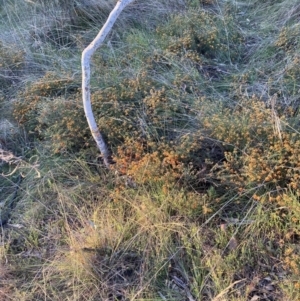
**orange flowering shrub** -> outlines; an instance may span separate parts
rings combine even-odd
[[[211,12],[203,10],[201,11],[191,11],[186,15],[177,15],[172,18],[167,25],[159,26],[156,30],[158,35],[164,43],[165,54],[168,55],[172,54],[182,58],[187,58],[199,64],[203,64],[206,59],[221,59],[223,63],[229,60],[238,60],[240,48],[242,47],[242,36],[234,25],[233,20],[231,16],[226,16],[224,20],[220,19],[217,15]],[[205,1],[205,4],[209,4],[213,1]],[[228,30],[228,32],[225,32],[225,23]]]
[[[274,44],[275,44],[275,46],[285,51],[290,53],[295,51],[295,50],[299,44],[300,24],[298,23],[292,26],[286,26],[282,28],[279,34],[277,39]]]
[[[53,72],[47,72],[41,79],[29,85],[25,90],[20,93],[14,106],[14,115],[16,119],[20,124],[25,126],[29,131],[35,131],[35,127],[37,123],[36,118],[38,114],[38,109],[44,101],[49,101],[57,97],[66,96],[73,93],[77,91],[77,85],[73,86],[73,80],[67,76],[65,78],[57,75]]]
[[[287,118],[283,115],[279,117],[275,114],[273,109],[267,107],[265,103],[254,97],[252,99],[242,101],[235,110],[230,109],[226,109],[221,113],[216,114],[211,118],[204,119],[204,125],[212,131],[212,135],[218,139],[224,141],[224,145],[227,150],[225,153],[226,160],[220,164],[217,172],[217,176],[223,184],[238,192],[247,192],[249,188],[257,188],[257,193],[252,197],[257,200],[266,200],[273,201],[281,205],[283,200],[282,193],[287,190],[299,191],[300,167],[300,157],[299,153],[300,141],[300,136],[298,132],[293,130],[286,126],[289,122]]]
[[[85,116],[80,95],[74,95],[73,99],[56,98],[52,101],[44,102],[42,107],[40,108],[38,117],[37,118],[38,123],[36,130],[46,139],[50,141],[52,150],[56,153],[68,150],[78,151],[89,146],[91,141],[90,132]]]
[[[159,144],[154,142],[139,141],[128,138],[123,145],[118,147],[117,152],[114,158],[116,162],[116,166],[115,167],[118,171],[131,177],[138,183],[159,182],[168,185],[173,183],[181,177],[184,171],[184,165],[179,154],[174,151],[171,146],[163,142]]]
[[[38,81],[33,83],[22,92],[18,96],[17,100],[14,104],[14,117],[30,134],[34,134],[41,139],[50,139],[53,148],[55,152],[68,149],[76,145],[82,146],[86,139],[87,130],[88,130],[84,115],[80,96],[78,93],[78,85],[68,76],[62,77],[52,72],[48,72]]]

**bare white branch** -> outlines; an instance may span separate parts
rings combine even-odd
[[[119,0],[114,8],[111,12],[106,22],[98,34],[92,42],[86,47],[82,53],[82,93],[84,109],[87,120],[92,134],[102,155],[105,164],[108,168],[110,165],[110,154],[107,146],[100,131],[99,130],[94,117],[91,104],[90,93],[90,62],[91,58],[94,53],[103,43],[106,37],[111,30],[115,22],[120,14],[127,5],[135,0]]]

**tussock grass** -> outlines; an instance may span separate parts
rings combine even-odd
[[[126,9],[104,46],[93,58],[92,97],[95,116],[111,148],[115,164],[111,171],[105,169],[89,133],[81,105],[80,80],[80,53],[93,38],[107,17],[115,1],[16,1],[0,1],[0,83],[1,87],[0,104],[0,216],[2,221],[0,245],[0,300],[147,300],[299,300],[299,166],[299,26],[297,1],[182,1],[139,1]]]

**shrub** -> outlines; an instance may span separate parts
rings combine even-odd
[[[40,139],[50,138],[55,146],[55,150],[65,149],[69,146],[73,146],[79,143],[82,147],[82,140],[86,133],[88,127],[84,123],[84,116],[82,107],[79,103],[80,96],[77,94],[78,86],[69,76],[59,76],[52,72],[48,72],[39,80],[31,84],[23,91],[19,94],[17,100],[14,104],[14,116],[21,126],[22,124],[28,132],[32,134],[36,134]]]
[[[158,27],[156,31],[162,42],[164,42],[164,49],[167,54],[173,54],[180,57],[191,59],[198,64],[204,62],[208,59],[216,59],[225,63],[229,61],[233,61],[239,59],[239,53],[243,41],[242,36],[236,28],[234,28],[234,21],[232,17],[226,16],[222,19],[215,14],[204,10],[200,11],[196,10],[195,11],[191,10],[188,14],[179,15],[179,14],[171,18],[168,24]]]
[[[219,165],[218,177],[223,185],[227,186],[239,193],[256,190],[256,193],[252,193],[255,200],[265,200],[282,205],[283,193],[288,190],[299,191],[299,179],[300,175],[299,170],[299,154],[300,138],[298,132],[290,130],[288,117],[284,117],[284,113],[279,117],[275,111],[257,98],[253,97],[252,99],[246,99],[239,104],[235,110],[227,109],[204,121],[205,127],[209,128],[212,132],[212,136],[220,140],[224,141],[224,147],[228,149],[225,153],[226,161]]]
[[[2,89],[6,89],[17,82],[25,65],[25,53],[16,45],[6,45],[0,41],[0,85]]]

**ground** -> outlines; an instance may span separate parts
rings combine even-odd
[[[83,50],[97,34],[116,1],[28,1],[0,0],[0,215],[1,219],[0,264],[0,300],[212,300],[217,301],[300,300],[299,196],[300,162],[299,103],[300,61],[300,6],[297,0],[240,1],[202,0],[135,1],[123,12],[104,44],[93,57],[91,85],[93,111],[100,130],[109,146],[114,164],[109,169],[105,166],[89,130],[82,106],[80,57]]]

